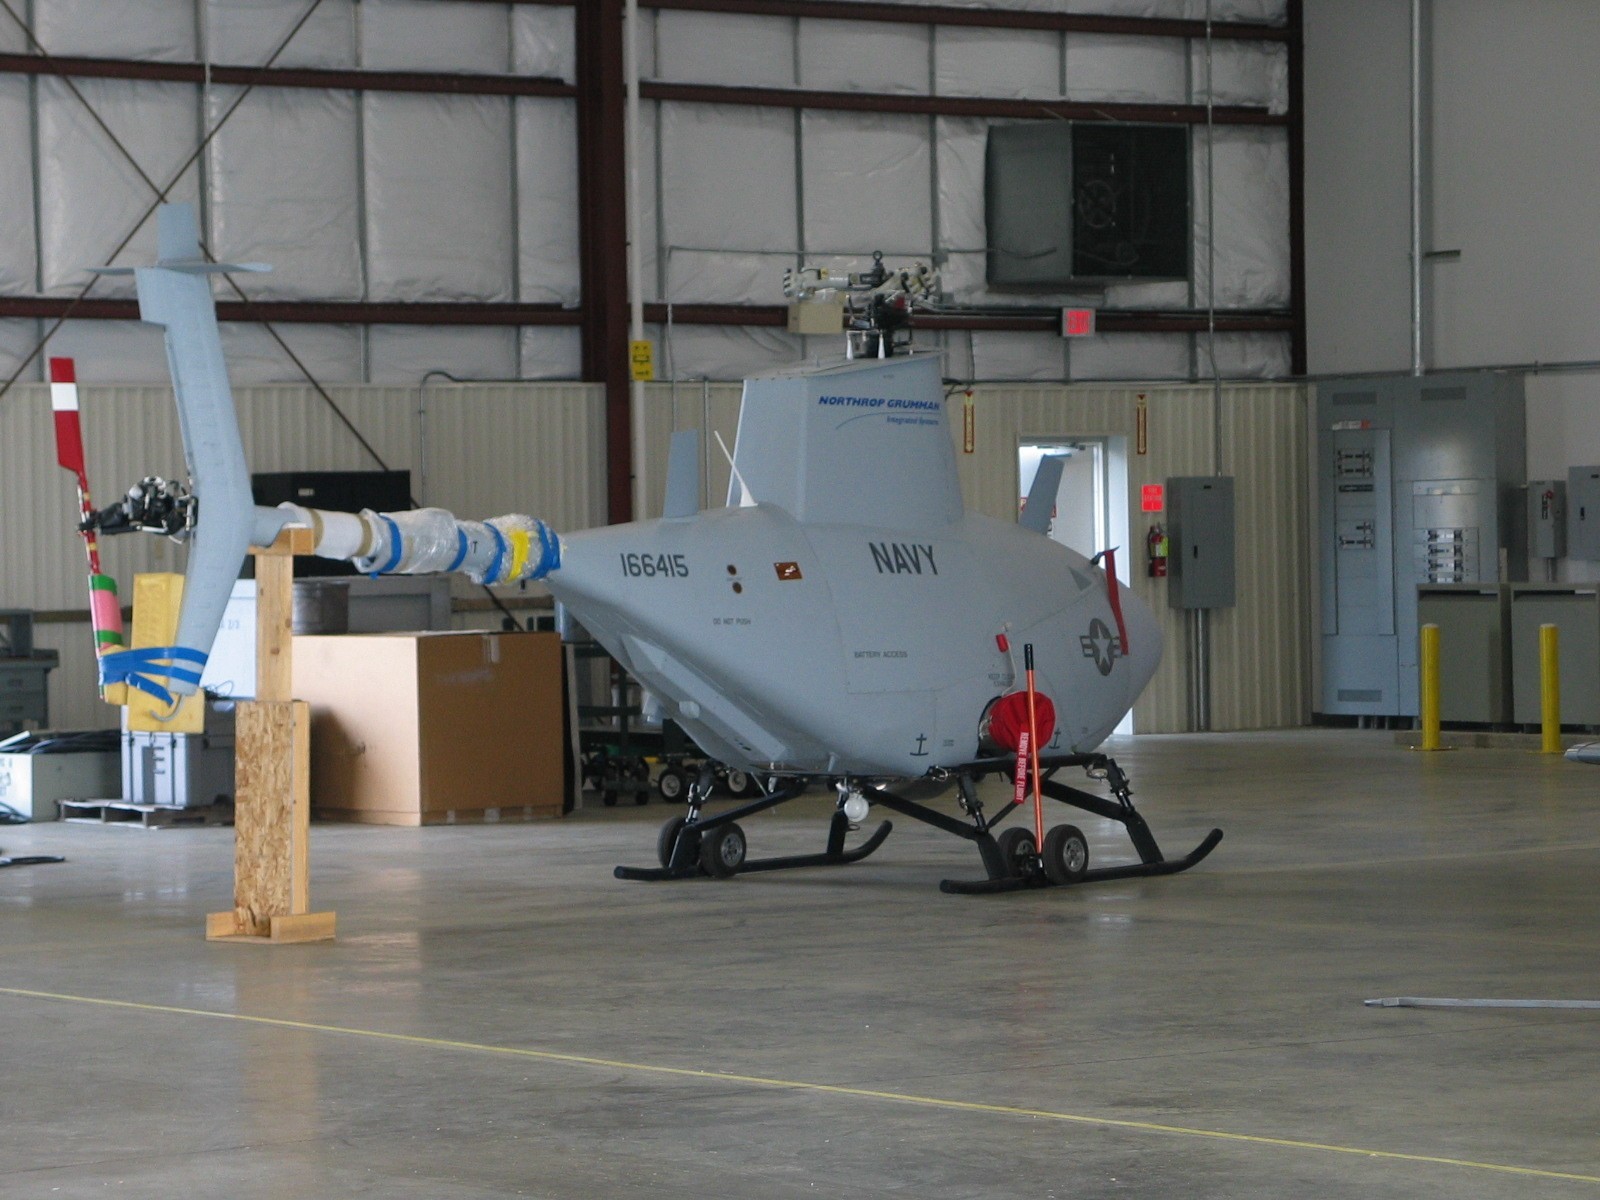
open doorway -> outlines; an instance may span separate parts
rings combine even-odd
[[[1042,458],[1059,455],[1066,459],[1049,530],[1051,539],[1090,558],[1112,546],[1118,548],[1116,568],[1120,585],[1128,586],[1129,572],[1126,438],[1104,436],[1021,438],[1018,448],[1018,511],[1031,486]],[[1131,711],[1113,732],[1127,735],[1133,732]]]

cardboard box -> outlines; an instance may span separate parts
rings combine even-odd
[[[317,816],[381,824],[422,825],[523,820],[560,816],[564,807],[566,762],[561,645],[554,633],[439,632],[295,637],[293,651],[294,696],[311,703],[311,802]]]

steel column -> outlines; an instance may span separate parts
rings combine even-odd
[[[632,520],[632,457],[626,254],[626,177],[624,111],[623,0],[592,0],[576,8],[580,246],[584,380],[604,383],[606,392],[608,518],[612,524]]]

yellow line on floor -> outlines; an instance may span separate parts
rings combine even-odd
[[[0,987],[2,995],[153,1013],[224,1020],[311,1032],[344,1035],[426,1047],[474,1052],[644,1074],[731,1083],[803,1093],[853,1097],[941,1110],[1019,1117],[1183,1137],[1350,1155],[1371,1159],[1438,1165],[1529,1177],[1600,1184],[1600,1176],[1562,1172],[1512,1165],[1382,1150],[1039,1109],[965,1101],[882,1090],[668,1066],[535,1049],[486,1044],[276,1018],[14,988]]]

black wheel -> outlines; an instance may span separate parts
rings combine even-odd
[[[656,781],[656,789],[664,801],[671,803],[679,803],[684,801],[688,787],[688,780],[686,775],[681,769],[669,766],[662,770]]]
[[[602,802],[608,808],[617,804],[624,776],[622,766],[613,760],[605,764],[598,784]]]
[[[744,863],[746,851],[746,840],[742,830],[736,823],[730,823],[712,830],[702,836],[700,848],[700,864],[707,874],[716,878],[727,878],[737,873]]]
[[[1088,867],[1089,855],[1086,838],[1077,827],[1070,825],[1060,825],[1050,829],[1046,834],[1043,856],[1044,868],[1049,879],[1055,884],[1067,884],[1079,882],[1084,878]]]
[[[1002,856],[1012,876],[1022,879],[1032,873],[1036,866],[1038,854],[1033,831],[1018,826],[1004,830],[996,840]]]
[[[679,815],[671,818],[664,823],[658,836],[658,861],[662,867],[672,866],[672,852],[686,821],[685,816]],[[700,841],[698,831],[690,830],[686,836],[689,840],[688,849],[688,861],[692,862],[699,857]]]
[[[628,772],[634,780],[641,782],[648,781],[650,770],[649,764],[643,757],[632,760],[628,765]]]

